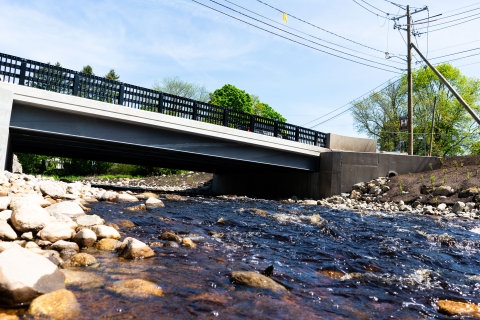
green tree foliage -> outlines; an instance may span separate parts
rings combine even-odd
[[[258,96],[254,95],[250,95],[252,100],[253,114],[263,117],[275,120],[282,122],[286,122],[287,120],[281,114],[276,111],[269,105],[260,101]]]
[[[66,158],[62,158],[63,164],[63,169],[57,173],[66,176],[72,175],[77,176],[84,176],[104,174],[107,173],[109,168],[112,167],[113,163],[109,162],[98,161],[79,159]]]
[[[249,94],[243,90],[241,90],[230,84],[226,84],[221,88],[216,90],[210,94],[210,103],[212,104],[221,106],[235,110],[248,113],[253,114],[253,105],[252,100]]]
[[[182,80],[178,77],[165,77],[159,82],[155,82],[152,88],[156,90],[175,95],[187,98],[204,102],[208,102],[209,98],[209,93],[207,90],[205,85],[201,85],[194,83],[190,83]]]
[[[459,155],[468,153],[475,141],[472,137],[476,135],[479,128],[471,117],[451,93],[430,69],[422,68],[413,72],[413,95],[414,111],[413,115],[414,127],[414,153],[424,155],[424,141],[417,138],[426,136],[429,144],[434,103],[436,103],[433,146],[432,155],[443,156]],[[390,84],[386,89],[372,94],[368,97],[354,103],[354,107],[352,112],[357,130],[377,139],[380,149],[386,151],[392,151],[400,142],[408,139],[406,132],[400,132],[399,116],[407,116],[407,80],[405,74],[398,82]],[[449,64],[441,64],[436,67],[474,110],[479,111],[480,89],[480,80],[462,75],[458,69],[453,67]]]
[[[120,79],[120,75],[116,74],[115,70],[113,69],[111,69],[105,76],[106,79],[117,81]]]
[[[81,72],[88,75],[94,75],[93,70],[93,68],[89,65],[85,65],[87,66],[84,66],[80,72]]]

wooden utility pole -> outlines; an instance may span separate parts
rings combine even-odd
[[[431,134],[430,145],[429,151],[429,155],[432,156],[433,143],[434,135],[434,131],[435,117],[436,105],[437,97],[435,96],[434,100],[432,116]]]
[[[407,70],[408,86],[408,154],[413,156],[413,91],[412,68],[412,62],[411,39],[411,18],[409,5],[407,5],[407,48],[408,52],[407,56],[408,72]]]

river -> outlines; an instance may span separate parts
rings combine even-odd
[[[246,319],[387,319],[450,318],[437,312],[436,302],[439,298],[480,303],[480,235],[468,230],[480,226],[479,220],[465,220],[376,212],[358,213],[334,210],[319,206],[304,206],[290,203],[242,198],[191,197],[186,201],[165,201],[165,207],[153,210],[132,212],[124,210],[126,205],[101,202],[92,204],[90,214],[97,214],[111,222],[126,219],[135,223],[135,227],[120,229],[122,237],[131,236],[147,243],[160,241],[157,236],[168,229],[194,239],[198,248],[155,247],[156,257],[148,259],[131,261],[117,258],[114,253],[90,251],[101,264],[97,269],[85,268],[87,272],[104,280],[102,284],[70,286],[83,308],[79,318],[146,319]],[[281,294],[230,283],[229,274],[237,270],[262,271],[270,265],[274,266],[273,279],[287,287],[290,292]],[[137,278],[152,281],[162,288],[165,296],[152,298],[127,298],[108,290],[108,282]]]

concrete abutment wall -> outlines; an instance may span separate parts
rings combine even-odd
[[[0,169],[4,168],[11,171],[12,169],[13,157],[13,153],[11,149],[9,135],[9,128],[13,103],[13,92],[9,90],[4,89],[0,87]]]

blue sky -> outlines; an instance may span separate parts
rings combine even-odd
[[[190,0],[80,1],[29,0],[15,1],[0,0],[0,52],[44,62],[59,62],[66,68],[78,70],[89,63],[97,75],[104,75],[113,67],[121,77],[121,81],[150,88],[155,81],[167,76],[177,76],[186,81],[204,84],[210,92],[229,83],[258,96],[286,117],[289,123],[303,125],[342,106],[395,76],[395,74],[350,62],[288,41],[208,9]],[[392,28],[392,22],[368,12],[351,0],[299,0],[295,1],[271,0],[263,1],[317,26],[378,50],[372,50],[337,37],[289,17],[289,23],[282,23],[282,14],[255,0],[228,0],[259,14],[316,37],[360,52],[337,48],[365,58],[405,69],[405,65],[401,59],[384,60],[384,51],[405,56],[406,47],[400,33]],[[417,39],[422,51],[427,52],[427,43],[430,58],[480,47],[480,18],[461,25],[430,33]],[[480,13],[480,4],[474,1],[412,0],[409,4],[415,7],[428,5],[431,16],[441,13],[445,16],[473,10],[469,13],[438,21],[432,24]],[[348,112],[315,128],[320,131],[354,136],[359,135],[354,128],[352,118]],[[476,77],[480,76],[480,56],[453,61],[467,76]],[[390,14],[403,13],[399,8],[383,0],[365,0],[370,4]],[[208,0],[197,0],[202,3],[248,20]],[[427,18],[427,11],[413,16],[417,19]],[[235,7],[224,0],[215,0],[225,5]],[[474,51],[453,57],[460,57],[480,51]],[[362,0],[355,0],[371,9]],[[468,5],[473,6],[447,13]],[[305,126],[315,125],[320,120]],[[448,58],[431,61],[439,62]]]

